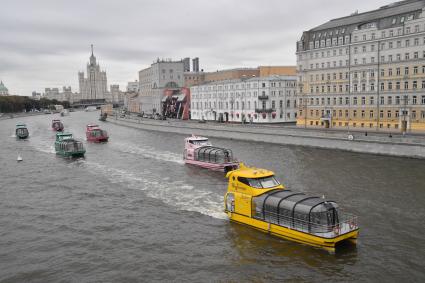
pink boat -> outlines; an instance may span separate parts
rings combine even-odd
[[[234,158],[231,150],[212,146],[208,139],[208,138],[196,136],[192,135],[192,136],[185,139],[184,160],[186,164],[191,164],[216,171],[228,172],[239,168],[239,162]]]
[[[98,142],[107,142],[109,138],[108,133],[104,130],[100,129],[98,125],[90,124],[86,126],[86,135],[87,141]]]

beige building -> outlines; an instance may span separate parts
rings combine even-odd
[[[305,32],[297,43],[298,107],[297,125],[303,127],[322,127],[326,128],[386,131],[425,131],[425,1],[409,0],[394,3],[369,12],[353,14],[349,16],[335,19]]]
[[[179,90],[184,84],[184,64],[182,60],[178,61],[172,61],[171,59],[163,60],[158,59],[158,60],[151,64],[151,66],[140,71],[139,72],[139,87],[140,111],[147,113],[161,113],[161,102],[165,94],[165,90]]]

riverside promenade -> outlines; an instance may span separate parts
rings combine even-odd
[[[120,125],[144,130],[166,132],[190,135],[193,134],[209,137],[224,138],[287,145],[293,145],[340,150],[365,153],[396,156],[418,158],[425,158],[425,135],[409,134],[403,135],[396,133],[377,133],[361,131],[345,131],[329,130],[307,129],[278,125],[238,124],[221,124],[213,122],[201,123],[194,121],[168,120],[163,121],[129,116],[125,118],[121,118],[110,116],[106,121]]]

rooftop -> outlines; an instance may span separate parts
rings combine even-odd
[[[397,15],[416,11],[421,9],[425,7],[425,0],[406,0],[392,3],[388,5],[383,6],[378,9],[366,12],[360,13],[356,12],[348,16],[343,17],[334,19],[324,24],[317,26],[309,31],[316,31],[328,29],[361,23],[366,23],[377,19],[389,17]]]

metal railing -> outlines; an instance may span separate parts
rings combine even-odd
[[[254,218],[266,221],[267,222],[291,229],[302,232],[325,238],[333,238],[356,230],[359,228],[358,224],[358,220],[357,216],[346,213],[341,213],[341,211],[338,212],[338,223],[330,225],[317,223],[303,219],[297,218],[283,214],[278,214],[274,212],[264,211],[264,213],[260,213],[254,210],[253,212]]]

